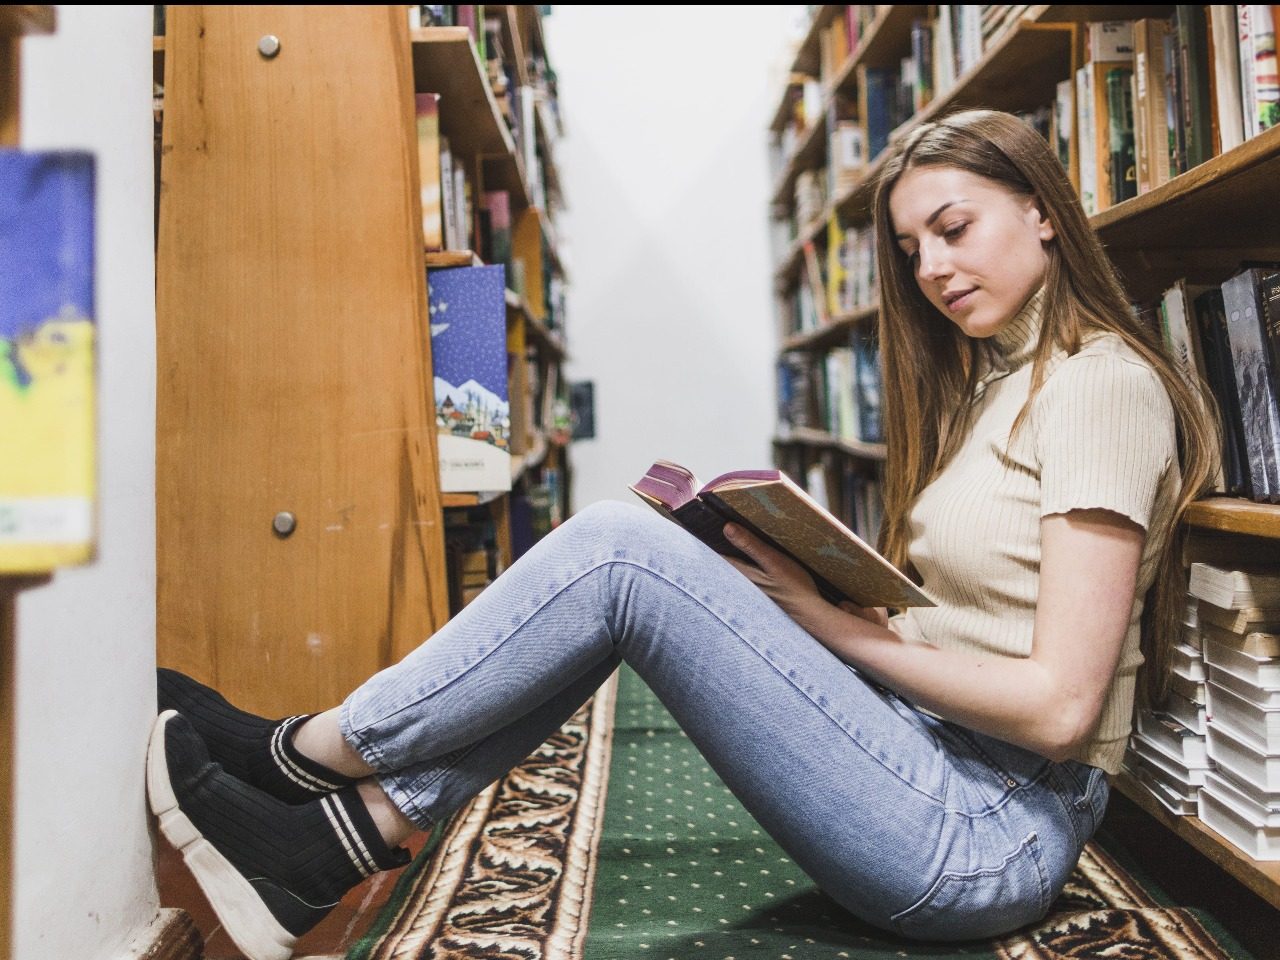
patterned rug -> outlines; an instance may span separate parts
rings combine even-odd
[[[853,919],[818,891],[738,804],[642,682],[625,668],[535,754],[463,809],[403,873],[388,904],[347,960],[820,960],[887,960],[904,957],[1054,960],[1113,957],[1129,960],[1251,960],[1209,917],[1175,906],[1136,869],[1109,852],[1104,834],[1088,846],[1070,882],[1045,922],[1003,939],[952,945],[924,944],[895,937]]]

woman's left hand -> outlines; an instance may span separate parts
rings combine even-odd
[[[738,524],[727,524],[724,529],[725,536],[732,545],[751,558],[753,564],[731,557],[724,558],[758,587],[796,621],[801,622],[806,611],[813,611],[815,604],[829,606],[818,590],[811,575],[794,559],[765,542]]]

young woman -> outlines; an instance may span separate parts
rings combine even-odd
[[[1043,917],[1101,818],[1125,747],[1139,666],[1158,697],[1167,639],[1176,635],[1183,592],[1174,532],[1185,506],[1207,486],[1217,449],[1204,400],[1185,385],[1153,336],[1134,321],[1121,288],[1058,163],[1041,137],[1011,115],[974,110],[914,130],[885,166],[876,198],[885,404],[889,416],[885,548],[891,559],[918,575],[938,606],[897,615],[826,603],[803,568],[739,528],[725,532],[755,563],[726,560],[644,507],[605,503],[587,508],[543,540],[435,636],[325,713],[273,722],[244,713],[192,680],[164,671],[148,766],[150,802],[168,839],[180,848],[231,936],[252,960],[289,957],[293,942],[364,875],[404,862],[398,846],[413,830],[430,828],[536,748],[624,661],[646,680],[740,801],[826,893],[864,920],[915,938],[964,939],[996,935]]]

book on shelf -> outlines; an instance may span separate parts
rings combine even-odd
[[[1204,623],[1199,629],[1203,639],[1212,641],[1218,644],[1255,657],[1280,657],[1280,633],[1247,630],[1242,632],[1237,632],[1219,627],[1210,623]]]
[[[1280,607],[1280,569],[1263,566],[1228,568],[1204,562],[1194,562],[1191,566],[1188,584],[1188,592],[1216,607],[1236,610],[1258,607]]]
[[[1226,329],[1226,316],[1221,287],[1213,286],[1196,296],[1193,302],[1196,336],[1201,348],[1207,381],[1218,408],[1222,430],[1222,485],[1228,493],[1247,497],[1253,496],[1240,402],[1232,355]]]
[[[1171,670],[1169,676],[1169,688],[1173,693],[1183,697],[1198,705],[1202,706],[1206,703],[1205,686],[1204,681],[1198,681],[1175,670]]]
[[[1164,60],[1164,43],[1171,27],[1167,20],[1150,18],[1136,21],[1133,26],[1133,63],[1135,154],[1138,191],[1142,193],[1162,185],[1169,180],[1169,132],[1166,109],[1166,74]]]
[[[1219,720],[1211,717],[1207,732],[1208,755],[1217,767],[1224,769],[1236,778],[1266,793],[1280,794],[1280,756],[1266,753],[1250,744],[1237,732],[1229,728]]]
[[[442,492],[485,492],[510,490],[510,421],[504,269],[503,265],[431,269],[428,276],[432,363]]]
[[[1226,771],[1214,771],[1209,773],[1199,795],[1199,815],[1202,822],[1255,860],[1280,861],[1280,798],[1264,796],[1261,802],[1233,778],[1225,775]]]
[[[439,95],[434,93],[415,94],[416,124],[423,223],[424,246],[427,251],[438,251],[444,249],[443,219],[441,185],[441,150],[438,109]]]
[[[827,510],[823,509],[798,485],[778,470],[742,470],[724,474],[703,485],[685,467],[660,459],[630,488],[646,503],[721,554],[748,559],[722,536],[727,522],[739,524],[793,558],[811,574],[823,595],[834,604],[848,599],[857,605],[894,607],[933,606],[933,601],[915,584]]]
[[[1203,765],[1189,764],[1180,756],[1167,751],[1164,746],[1142,736],[1135,734],[1130,737],[1127,754],[1139,757],[1162,773],[1164,782],[1184,788],[1199,787],[1203,785],[1206,771],[1212,766],[1207,762]]]
[[[1280,659],[1247,653],[1230,645],[1218,643],[1214,638],[1206,637],[1204,641],[1204,659],[1207,664],[1218,667],[1260,687],[1280,689]]]
[[[1267,754],[1280,754],[1280,708],[1269,708],[1261,706],[1240,693],[1215,682],[1207,686],[1208,701],[1207,710],[1213,721],[1239,733],[1240,737],[1255,748]]]
[[[1163,705],[1165,713],[1194,733],[1201,735],[1205,734],[1207,721],[1207,707],[1205,703],[1198,703],[1175,692],[1171,691]]]
[[[1280,633],[1280,606],[1270,608],[1246,607],[1236,609],[1226,608],[1204,601],[1199,601],[1197,605],[1197,615],[1200,626],[1211,625],[1223,630],[1239,634],[1262,633]]]
[[[1144,709],[1136,713],[1136,735],[1149,742],[1171,757],[1190,767],[1204,768],[1210,766],[1206,750],[1204,735],[1196,732],[1169,715]]]
[[[1280,707],[1280,689],[1262,687],[1214,664],[1207,664],[1208,683],[1229,691],[1264,709],[1272,709]],[[1205,689],[1203,683],[1200,689]],[[1207,703],[1206,699],[1199,701]]]
[[[1170,660],[1172,668],[1196,681],[1203,681],[1205,677],[1204,666],[1199,648],[1185,643],[1177,643],[1170,650]]]
[[[96,338],[94,293],[95,159],[90,153],[71,151],[29,152],[0,149],[0,573],[43,573],[58,567],[88,562],[94,556],[96,533]]]

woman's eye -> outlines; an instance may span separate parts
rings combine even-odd
[[[953,240],[957,239],[963,234],[967,227],[967,223],[962,222],[948,228],[944,232],[944,237],[949,240]]]

